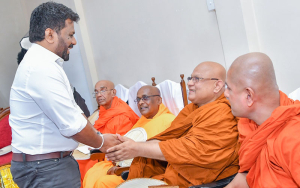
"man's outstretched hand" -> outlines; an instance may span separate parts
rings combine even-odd
[[[121,143],[120,138],[119,140],[118,135],[114,134],[103,134],[104,142],[104,143],[101,149],[100,150],[101,152],[106,153],[108,149]]]
[[[137,143],[131,139],[123,136],[117,135],[118,138],[120,142],[122,142],[121,144],[114,146],[110,148],[105,152],[107,153],[106,156],[107,160],[111,161],[116,162],[124,160],[133,158],[138,156],[139,151],[138,147],[138,143]]]

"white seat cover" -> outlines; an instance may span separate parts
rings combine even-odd
[[[116,187],[119,188],[148,188],[148,186],[161,185],[167,185],[166,183],[160,180],[153,179],[149,178],[138,178],[134,179],[128,180],[122,183],[118,186]]]
[[[294,100],[300,100],[300,88],[297,89],[288,95],[288,97]]]
[[[180,83],[177,83],[169,80],[165,80],[157,85],[156,88],[157,86],[160,90],[162,99],[162,102],[176,117],[179,113],[184,107],[183,101],[181,88]]]
[[[117,92],[116,91],[116,96],[125,102],[129,101],[128,100],[129,93],[129,89],[120,84],[119,84],[115,86],[115,88]]]

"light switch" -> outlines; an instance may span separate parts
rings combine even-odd
[[[214,0],[207,0],[207,6],[209,11],[215,10]]]

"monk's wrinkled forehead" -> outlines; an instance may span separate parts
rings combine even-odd
[[[95,89],[101,89],[99,90],[104,89],[114,89],[114,83],[108,80],[100,80],[102,81],[98,81],[95,86]]]
[[[160,92],[158,88],[153,86],[148,85],[141,87],[138,91],[137,93],[137,97],[141,97],[145,95],[147,96],[154,95],[160,95]]]
[[[220,64],[215,62],[207,61],[208,62],[203,62],[198,65],[194,70],[192,74],[192,76],[195,76],[205,78],[216,78],[220,79],[224,81],[226,77],[226,71],[224,67]]]

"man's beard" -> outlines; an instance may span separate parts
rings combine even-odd
[[[59,42],[58,46],[56,50],[56,54],[61,57],[64,61],[68,61],[69,59],[69,54],[67,52],[69,47],[72,48],[73,46],[73,44],[70,44],[70,46],[67,46],[67,45],[61,37],[59,35]]]

